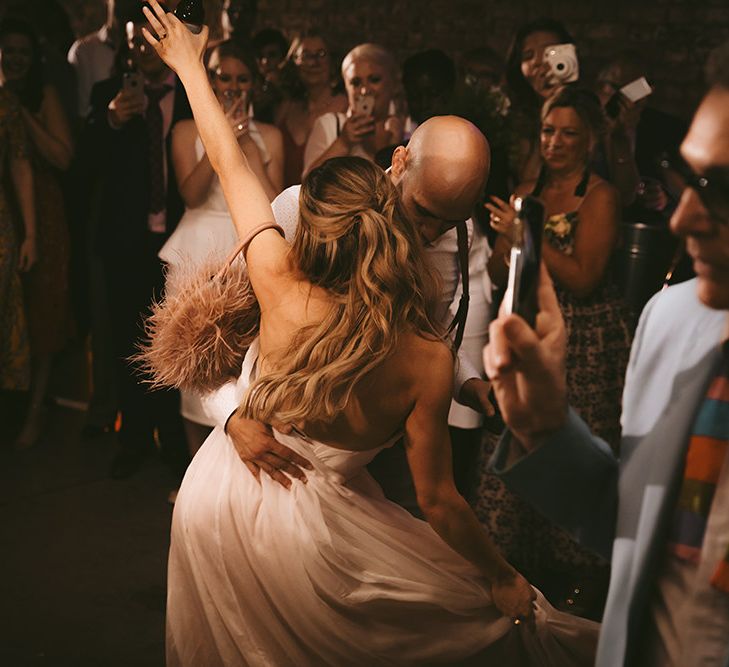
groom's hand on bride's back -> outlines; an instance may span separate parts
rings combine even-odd
[[[228,420],[225,427],[225,432],[230,438],[240,458],[259,482],[261,470],[287,489],[291,487],[291,476],[306,483],[306,475],[303,469],[312,469],[311,465],[306,459],[276,440],[273,435],[271,427],[265,424],[243,417],[236,411]]]

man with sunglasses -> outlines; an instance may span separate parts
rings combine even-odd
[[[671,222],[672,230],[685,241],[697,278],[662,291],[646,306],[634,341],[623,400],[621,457],[618,462],[606,444],[591,434],[582,420],[567,406],[564,375],[565,331],[553,289],[545,271],[540,286],[540,312],[535,331],[516,316],[501,315],[490,327],[491,341],[484,353],[486,369],[509,428],[493,457],[492,468],[514,489],[552,519],[569,529],[582,543],[612,560],[612,574],[596,662],[599,667],[623,665],[729,666],[729,42],[714,52],[707,67],[710,90],[701,102],[682,146],[684,189]]]

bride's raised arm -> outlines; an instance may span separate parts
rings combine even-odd
[[[177,17],[164,11],[156,0],[148,0],[153,12],[145,7],[144,12],[154,33],[143,27],[143,34],[166,64],[176,72],[185,87],[198,131],[209,159],[220,180],[233,221],[240,238],[244,238],[263,223],[275,221],[274,216],[267,196],[240,147],[231,126],[213,92],[202,59],[207,44],[208,30],[206,25],[198,36],[191,33]],[[274,231],[268,230],[260,235],[261,241],[265,236],[266,244],[256,243],[256,252],[249,257],[249,269],[255,289],[255,264],[269,264],[282,258],[289,245]],[[250,262],[254,254],[256,261]]]

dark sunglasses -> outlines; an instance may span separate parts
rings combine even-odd
[[[661,168],[672,171],[680,177],[685,188],[690,188],[695,191],[705,208],[722,223],[729,224],[729,170],[723,169],[709,170],[708,175],[698,175],[680,158],[669,159],[664,157],[660,162]]]

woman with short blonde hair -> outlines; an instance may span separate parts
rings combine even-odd
[[[342,76],[347,94],[348,106],[346,113],[328,113],[320,117],[315,124],[309,137],[304,155],[304,174],[332,157],[354,155],[373,160],[379,150],[400,143],[403,136],[403,119],[398,116],[396,103],[401,86],[399,66],[391,53],[379,44],[365,43],[353,48],[345,57],[342,64]]]

